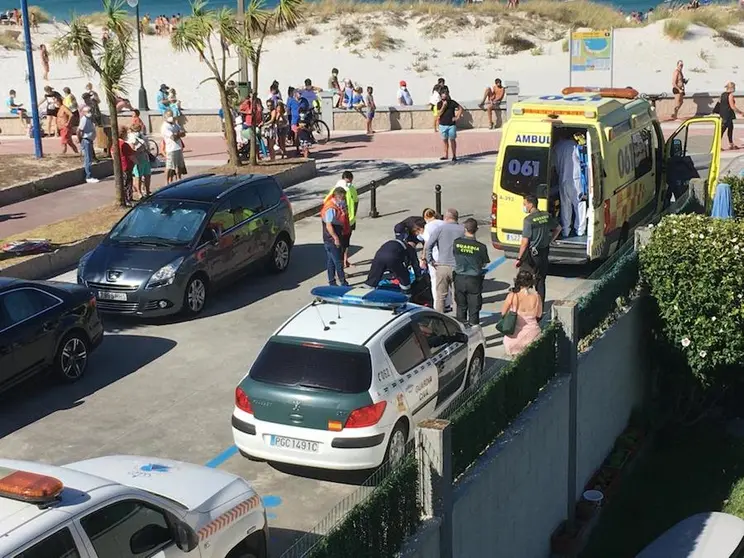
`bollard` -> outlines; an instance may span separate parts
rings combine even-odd
[[[441,218],[442,212],[441,188],[442,187],[438,183],[435,187],[435,209],[437,216]]]
[[[376,191],[377,185],[375,181],[372,181],[370,185],[371,189],[370,191],[371,195],[371,206],[369,214],[369,217],[374,218],[378,218],[379,214],[377,210],[377,200]]]

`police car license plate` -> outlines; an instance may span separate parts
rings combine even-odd
[[[270,445],[273,446],[288,449],[314,453],[319,452],[319,442],[310,441],[284,437],[280,436],[270,435]]]
[[[509,242],[518,242],[521,240],[521,236],[517,234],[511,233],[506,233],[506,240]]]
[[[127,301],[127,294],[122,292],[98,291],[96,297],[102,300],[123,301]]]

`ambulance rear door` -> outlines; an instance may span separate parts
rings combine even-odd
[[[496,201],[497,212],[495,218],[498,238],[501,242],[508,245],[518,245],[521,240],[524,216],[523,211],[523,197],[529,194],[537,195],[540,209],[547,210],[548,202],[548,187],[551,173],[550,164],[550,156],[553,126],[553,120],[534,120],[516,121],[514,118],[505,131],[501,143],[503,150],[498,160],[500,164],[496,170],[494,179],[496,183],[495,193],[498,197]]]
[[[602,208],[604,199],[603,194],[604,171],[602,165],[602,158],[599,134],[595,128],[591,127],[587,129],[587,148],[589,169],[587,169],[588,177],[587,224],[587,241],[586,250],[588,260],[596,259],[602,255],[605,243],[604,238],[604,225]]]
[[[706,183],[706,205],[710,203],[714,195],[720,169],[721,130],[722,125],[720,117],[715,115],[700,117],[695,117],[687,120],[678,128],[666,142],[665,151],[667,193],[665,203],[669,203],[672,193],[677,200],[686,192],[692,179],[703,179]]]

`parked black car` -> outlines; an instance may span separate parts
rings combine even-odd
[[[198,314],[205,308],[212,287],[244,270],[256,262],[263,262],[270,271],[282,272],[287,269],[295,236],[292,210],[288,199],[275,179],[264,175],[223,176],[210,174],[193,177],[163,188],[128,212],[95,249],[81,258],[78,268],[77,282],[93,289],[101,312],[155,317],[177,313]]]
[[[27,281],[0,276],[0,390],[5,389],[34,374],[52,367],[54,374],[64,382],[73,382],[81,378],[86,370],[90,353],[100,344],[103,338],[103,326],[97,310],[95,297],[89,289],[74,284],[48,281]]]

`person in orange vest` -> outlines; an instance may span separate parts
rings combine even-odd
[[[349,286],[344,273],[343,257],[343,239],[350,235],[351,231],[346,204],[346,190],[342,187],[338,187],[333,191],[333,195],[326,200],[321,211],[323,241],[327,257],[327,273],[329,285],[336,285]]]

